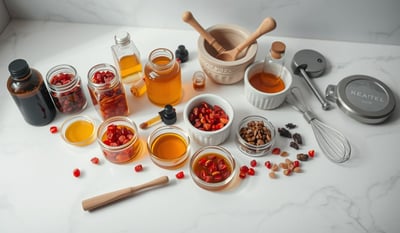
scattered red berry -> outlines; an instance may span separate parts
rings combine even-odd
[[[269,169],[273,168],[272,167],[272,165],[270,161],[266,161],[265,163],[265,167]]]
[[[241,179],[247,178],[246,177],[247,172],[240,171],[239,176]]]
[[[74,177],[79,177],[81,174],[80,169],[76,168],[73,170],[73,173]]]
[[[143,166],[140,164],[139,164],[135,166],[134,169],[136,172],[139,172],[143,170]]]
[[[247,173],[249,169],[248,166],[244,165],[240,167],[240,172],[242,172]]]
[[[57,126],[51,126],[50,128],[50,132],[53,134],[57,133],[58,131],[58,130]]]
[[[179,171],[181,172],[176,173],[176,178],[179,179],[183,179],[184,177],[185,176],[183,171]]]
[[[275,149],[274,147],[271,153],[276,155],[280,155],[281,149],[277,147]]]
[[[255,171],[251,166],[248,170],[247,174],[253,176],[255,175]]]
[[[309,149],[308,154],[312,159],[314,157],[315,153],[315,151],[314,150],[310,150]]]
[[[92,157],[90,161],[94,164],[99,164],[99,158],[97,157],[93,157],[93,159]]]
[[[293,163],[293,167],[295,168],[300,166],[300,162],[297,160],[296,159]]]
[[[256,167],[257,166],[257,162],[254,158],[252,161],[251,159],[250,166],[252,167]]]

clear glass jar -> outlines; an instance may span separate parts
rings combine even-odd
[[[176,105],[181,101],[182,93],[181,68],[179,64],[176,60],[173,53],[169,50],[165,48],[159,48],[152,51],[149,56],[144,70],[145,76],[145,80],[147,91],[147,95],[150,101],[155,104],[159,106],[164,106],[168,104],[172,105]]]
[[[104,120],[114,116],[129,116],[129,110],[124,87],[121,83],[119,78],[118,73],[114,66],[107,64],[99,64],[94,66],[89,70],[88,75],[88,87],[91,98],[94,106]]]
[[[64,64],[53,67],[49,70],[46,76],[46,80],[49,91],[54,103],[56,107],[60,113],[77,113],[81,111],[86,108],[87,104],[87,100],[82,89],[80,76],[78,75],[76,69],[72,66]]]
[[[28,63],[23,59],[16,59],[10,63],[8,68],[10,73],[10,76],[7,81],[7,87],[10,94],[15,102],[26,122],[35,126],[41,126],[46,125],[52,121],[55,117],[57,112],[40,72],[34,69],[29,67]],[[4,115],[7,112],[3,112]]]
[[[97,140],[101,148],[104,155],[107,160],[113,163],[120,164],[127,163],[133,160],[142,150],[142,144],[139,137],[137,127],[135,123],[127,117],[121,116],[116,116],[108,119],[101,123],[97,131]]]
[[[122,83],[127,84],[135,83],[139,81],[143,78],[142,75],[142,65],[140,59],[140,54],[137,48],[134,43],[131,39],[130,34],[124,31],[117,33],[114,37],[115,45],[111,46],[113,57],[116,65],[119,70],[121,77]]]

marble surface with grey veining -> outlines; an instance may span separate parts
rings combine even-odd
[[[396,233],[400,228],[400,223],[397,218],[400,214],[400,159],[399,155],[400,117],[398,105],[390,120],[381,125],[367,125],[353,120],[336,107],[328,111],[323,110],[302,79],[296,76],[295,84],[303,89],[306,101],[320,120],[341,131],[350,141],[352,148],[352,157],[347,163],[339,165],[329,161],[318,146],[310,126],[300,114],[286,104],[275,110],[260,110],[250,105],[244,98],[242,82],[232,85],[218,85],[207,79],[206,88],[203,92],[193,91],[191,84],[191,75],[200,68],[197,58],[197,32],[190,29],[176,29],[56,22],[45,20],[17,20],[13,19],[0,36],[0,75],[3,81],[0,87],[0,232],[55,232],[66,233],[89,232],[235,232],[319,232]],[[278,179],[272,180],[263,164],[266,160],[281,162],[283,158],[272,154],[257,158],[256,175],[242,180],[238,179],[234,186],[222,192],[210,192],[197,187],[191,179],[188,164],[178,170],[165,170],[154,165],[146,152],[130,164],[116,165],[105,160],[96,142],[86,147],[78,148],[67,145],[58,133],[54,135],[49,132],[50,125],[60,126],[67,116],[58,114],[55,120],[47,126],[35,127],[26,124],[6,88],[7,66],[14,58],[24,58],[44,75],[53,66],[65,63],[75,66],[86,86],[88,69],[99,62],[113,63],[110,47],[113,43],[113,35],[120,30],[128,30],[141,54],[141,59],[144,64],[151,50],[161,47],[176,49],[179,44],[184,44],[189,51],[190,60],[182,65],[183,99],[176,107],[178,118],[176,125],[184,128],[182,112],[186,102],[192,97],[201,93],[215,93],[227,99],[234,107],[235,115],[233,127],[237,127],[241,118],[251,114],[258,114],[266,117],[278,128],[289,122],[299,125],[295,130],[303,135],[305,143],[298,151],[288,146],[289,141],[279,137],[275,145],[289,152],[289,158],[294,160],[297,153],[315,149],[315,158],[302,164],[303,172],[287,177],[280,173]],[[345,77],[355,74],[365,74],[379,79],[391,88],[399,102],[400,85],[399,80],[400,46],[334,41],[278,36],[276,35],[265,35],[258,40],[259,46],[257,60],[262,60],[273,40],[281,40],[287,44],[286,60],[288,65],[296,52],[302,49],[315,49],[326,57],[328,65],[322,77],[312,80],[321,91],[331,84],[336,84]],[[81,205],[82,200],[95,195],[142,183],[163,175],[168,175],[171,180],[169,186],[141,193],[111,206],[91,212],[83,211]],[[159,107],[152,105],[145,96],[138,98],[129,93],[128,97],[131,113],[129,117],[138,124],[154,116],[159,111]],[[241,154],[235,143],[234,132],[223,145],[236,157],[238,165],[248,165],[253,158]],[[82,113],[101,121],[90,101],[88,107]],[[143,144],[154,128],[138,131]],[[74,178],[71,171],[77,167],[82,170],[82,177]],[[101,160],[100,166],[91,164],[89,159],[97,155]],[[177,180],[174,176],[180,169],[186,173],[185,179]],[[88,16],[103,23],[106,18],[87,12]],[[133,167],[140,163],[145,168],[141,173],[134,172]],[[73,10],[77,11],[83,3],[76,1]],[[192,152],[200,146],[192,142]],[[204,22],[212,23],[205,17]],[[59,16],[61,20],[69,19]]]

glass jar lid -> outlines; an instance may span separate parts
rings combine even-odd
[[[326,98],[331,101],[336,103],[341,110],[353,118],[363,123],[372,124],[379,124],[386,120],[393,113],[396,104],[394,95],[388,86],[376,78],[364,75],[353,75],[343,79],[336,85],[329,85],[326,90]]]

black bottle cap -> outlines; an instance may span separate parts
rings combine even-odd
[[[164,110],[160,111],[159,114],[161,118],[161,119],[166,125],[170,125],[175,123],[177,119],[176,114],[176,112],[172,105],[166,104]]]
[[[11,76],[14,79],[20,79],[26,76],[30,73],[30,68],[27,62],[23,59],[16,59],[10,63],[8,68]]]
[[[187,61],[188,61],[189,56],[189,52],[188,51],[185,47],[184,45],[179,45],[177,50],[175,51],[175,55],[177,59],[179,59],[180,62],[183,63]]]

